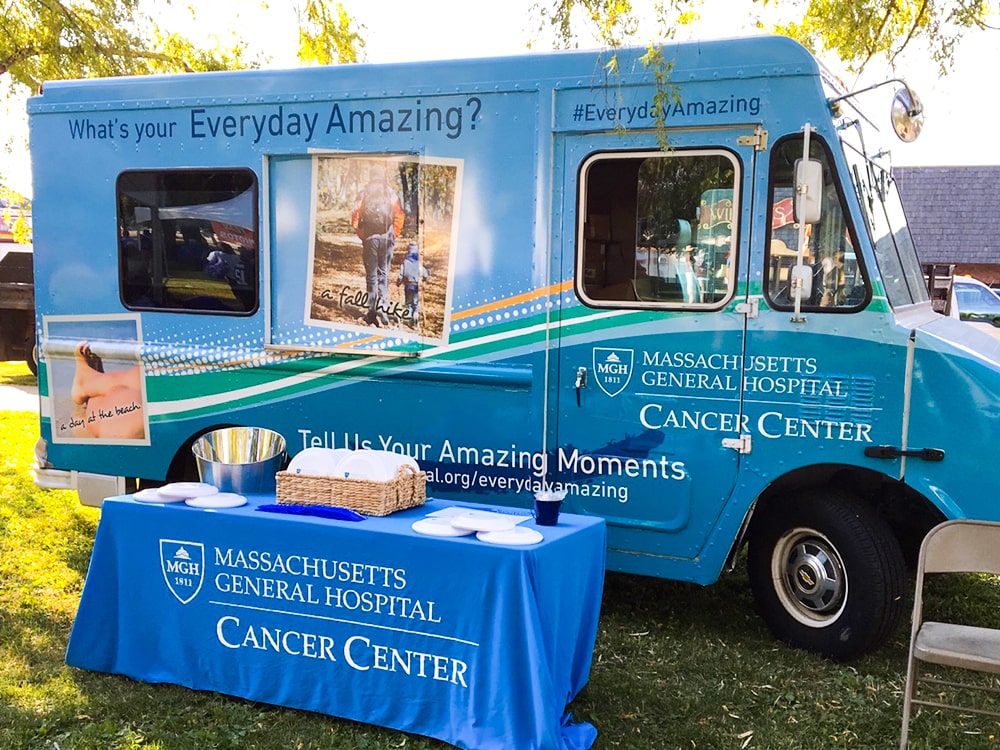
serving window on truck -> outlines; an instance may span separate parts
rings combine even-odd
[[[835,171],[821,142],[814,138],[810,144],[810,158],[822,164],[823,183],[820,201],[821,219],[805,225],[803,236],[802,261],[812,281],[806,280],[801,306],[802,311],[854,311],[863,308],[871,298],[871,290],[862,260],[856,250],[857,243],[835,179]],[[790,310],[795,306],[792,291],[793,269],[798,263],[799,225],[794,218],[795,169],[803,154],[803,138],[793,137],[777,143],[772,151],[770,163],[770,194],[771,218],[767,247],[765,287],[768,301],[773,308]]]
[[[577,264],[578,289],[585,301],[596,306],[653,307],[657,308],[700,307],[717,309],[730,298],[734,290],[736,233],[733,218],[738,215],[740,167],[734,155],[722,150],[595,154],[581,168]]]
[[[121,172],[116,184],[118,216],[120,295],[128,309],[217,313],[243,315],[252,313],[258,308],[258,195],[256,175],[248,169],[170,169]]]

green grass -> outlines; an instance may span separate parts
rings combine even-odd
[[[0,362],[0,384],[5,385],[35,385],[38,379],[31,373],[26,364],[22,361],[7,361],[5,362]]]
[[[596,749],[658,750],[695,749],[895,748],[898,744],[908,628],[903,623],[888,646],[879,653],[849,664],[837,664],[775,643],[754,612],[743,569],[739,569],[711,588],[609,573],[590,682],[571,707],[576,718],[594,722],[599,731]],[[141,684],[122,677],[80,671],[64,665],[65,648],[86,571],[100,512],[79,505],[72,493],[39,490],[28,473],[38,420],[32,413],[0,413],[0,750],[262,749],[435,750],[450,747],[440,742],[323,716],[167,685]],[[925,712],[912,722],[912,749],[997,747],[1000,727],[993,719]],[[1000,617],[1000,586],[993,579],[966,577],[937,586],[929,604],[944,613]],[[25,375],[18,368],[0,367],[0,384]]]

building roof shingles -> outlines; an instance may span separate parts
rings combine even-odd
[[[897,167],[892,170],[920,261],[924,264],[1000,264],[1000,166],[963,166],[959,167]]]

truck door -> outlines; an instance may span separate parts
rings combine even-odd
[[[698,558],[731,495],[739,466],[742,425],[741,379],[746,323],[746,269],[756,138],[753,126],[669,132],[669,150],[660,149],[652,136],[639,147],[622,151],[622,135],[567,135],[556,139],[557,186],[566,186],[553,202],[561,208],[554,245],[571,304],[562,305],[554,344],[556,421],[553,477],[568,489],[568,507],[605,516],[609,524],[609,566],[640,572],[670,573],[663,567]],[[616,550],[629,550],[628,560],[616,558]]]

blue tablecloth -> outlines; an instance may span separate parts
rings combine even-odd
[[[602,519],[563,514],[556,527],[538,527],[545,540],[526,547],[493,546],[471,537],[441,538],[418,535],[410,523],[452,503],[437,501],[386,517],[353,522],[259,512],[256,508],[274,498],[251,498],[247,507],[205,511],[180,504],[154,505],[124,496],[105,500],[90,566],[65,658],[69,665],[154,682],[165,682],[323,713],[434,737],[468,750],[590,747],[597,732],[589,725],[572,725],[564,715],[567,705],[588,681],[603,589],[605,529]]]

